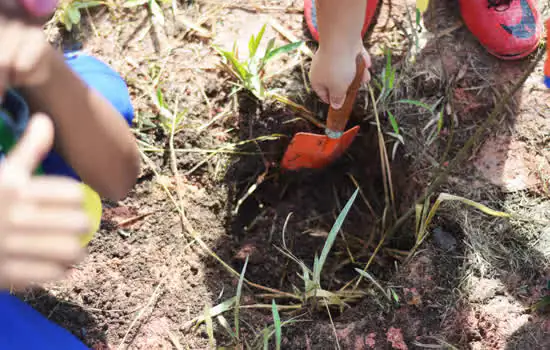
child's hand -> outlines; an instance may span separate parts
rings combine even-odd
[[[44,24],[47,17],[55,11],[57,4],[57,0],[0,0],[0,14],[6,17],[6,18],[24,20],[25,22],[39,25]]]
[[[365,58],[366,69],[363,78],[363,82],[368,82],[370,79],[370,74],[368,70],[371,66],[371,61],[369,56],[361,41],[357,41],[359,42],[351,48],[340,48],[334,49],[320,46],[313,59],[310,72],[310,80],[313,88],[323,102],[331,105],[335,109],[340,109],[344,103],[347,91],[356,73],[356,58],[359,53]]]
[[[24,135],[14,149],[0,165],[0,287],[5,288],[11,284],[25,285],[31,282],[43,282],[52,280],[63,276],[69,266],[79,261],[83,254],[80,238],[91,230],[88,218],[83,209],[83,193],[78,183],[71,179],[45,176],[33,177],[32,173],[52,146],[54,130],[52,122],[46,115],[38,114],[32,118]]]
[[[0,95],[2,97],[9,85],[15,87],[34,86],[45,83],[50,76],[51,68],[50,64],[55,54],[55,52],[45,38],[41,27],[27,24],[19,20],[14,20],[10,18],[0,15],[0,46],[1,50],[0,59]]]

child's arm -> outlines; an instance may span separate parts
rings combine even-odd
[[[39,112],[43,112],[51,116],[54,122],[56,131],[56,148],[81,178],[101,195],[113,199],[120,199],[132,188],[139,171],[139,157],[134,138],[126,122],[109,102],[96,92],[88,87],[67,65],[62,56],[50,48],[49,56],[46,60],[50,71],[46,79],[39,83],[22,88],[23,93],[33,110]]]
[[[312,87],[323,101],[331,104],[334,108],[339,109],[343,103],[349,86],[355,75],[356,65],[356,55],[363,54],[368,69],[371,65],[369,57],[363,45],[361,33],[365,18],[367,0],[318,0],[318,12],[319,48],[313,60],[310,73]],[[365,71],[364,81],[368,81],[370,77],[368,70]]]

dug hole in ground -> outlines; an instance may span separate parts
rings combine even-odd
[[[234,1],[200,0],[168,3],[151,1],[139,5],[121,1],[79,9],[83,17],[67,31],[67,13],[61,13],[45,28],[53,43],[70,49],[79,46],[109,63],[127,79],[137,113],[134,129],[142,154],[143,169],[136,187],[125,201],[106,204],[102,228],[90,246],[90,256],[63,281],[21,293],[21,297],[49,318],[62,325],[94,349],[183,349],[236,348],[335,349],[550,349],[550,324],[543,311],[549,277],[550,239],[548,184],[550,100],[542,82],[542,61],[521,84],[538,54],[518,62],[501,62],[488,54],[462,24],[455,1],[435,1],[419,23],[415,19],[415,1],[384,1],[366,39],[373,61],[373,83],[361,90],[349,125],[361,125],[361,133],[346,154],[325,170],[282,173],[278,163],[292,135],[301,131],[320,133],[326,110],[311,90],[306,76],[315,46],[304,26],[302,1]],[[257,36],[264,24],[268,24],[256,51],[259,60],[274,38],[274,48],[299,41],[305,42],[275,54],[261,72],[254,72],[257,61],[246,65],[251,35]],[[328,234],[353,193],[356,199],[333,237]],[[433,190],[423,206],[413,206],[429,187]],[[241,65],[232,63],[229,53],[236,47]],[[435,188],[429,186],[441,173],[449,175]],[[543,19],[550,14],[543,1],[539,2]],[[494,122],[487,128],[483,124],[490,116]],[[322,249],[334,238],[330,251]]]

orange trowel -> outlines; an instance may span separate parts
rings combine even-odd
[[[338,111],[330,107],[327,120],[327,126],[325,130],[325,135],[321,135],[308,133],[297,133],[293,138],[286,151],[282,161],[282,168],[286,170],[297,170],[306,168],[313,169],[323,168],[339,157],[346,151],[353,141],[359,130],[359,126],[356,126],[344,132],[346,126],[349,119],[358,90],[360,87],[365,68],[365,62],[360,54],[356,61],[357,66],[356,75],[349,88],[347,94],[344,104]]]

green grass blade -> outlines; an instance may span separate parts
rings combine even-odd
[[[238,283],[235,302],[234,317],[236,338],[239,339],[240,335],[240,321],[239,317],[240,309],[240,303],[244,278],[248,262],[248,257],[247,255],[240,277]]]
[[[380,285],[378,281],[376,281],[372,275],[367,272],[357,268],[355,268],[356,272],[357,272],[361,275],[366,278],[378,288],[381,292],[383,296],[391,302],[392,300],[391,298],[381,285]]]
[[[253,57],[256,51],[255,48],[255,37],[256,36],[252,35],[249,40],[248,44],[249,54],[250,57]]]
[[[249,74],[247,70],[243,64],[239,62],[236,56],[233,52],[226,51],[214,46],[214,47],[218,52],[227,62],[233,69],[238,75],[238,78],[243,82],[247,79]]]
[[[275,44],[275,38],[273,38],[269,40],[266,48],[264,59],[265,61],[265,56],[266,56],[272,51]]]
[[[280,317],[275,300],[272,300],[272,310],[274,323],[275,333],[276,345],[276,349],[279,350],[281,349],[282,337],[282,329]]]
[[[437,129],[438,133],[440,133],[443,127],[444,123],[444,118],[443,111],[442,109],[439,113],[439,116],[437,124]]]
[[[298,49],[303,43],[302,41],[299,41],[282,46],[267,52],[264,58],[264,63],[265,63],[270,60],[281,54],[288,53]]]
[[[392,69],[392,58],[390,49],[386,47],[385,49],[386,63],[384,71],[384,77],[385,82],[389,82]]]
[[[393,129],[396,134],[399,135],[399,127],[394,115],[390,112],[392,111],[387,110],[388,116],[388,118]]]
[[[267,24],[264,24],[259,32],[256,37],[252,36],[251,41],[252,41],[249,45],[249,54],[250,58],[254,57],[256,55],[257,51],[265,32]]]
[[[209,313],[210,317],[213,317],[221,314],[227,311],[231,310],[235,303],[235,297],[233,297],[217,305],[209,310]],[[196,320],[196,324],[198,325],[204,322],[206,322],[204,315],[199,317]]]
[[[470,200],[466,198],[446,193],[441,193],[438,197],[437,201],[441,202],[446,201],[459,201],[465,204],[473,207],[490,216],[507,218],[511,217],[511,214],[504,212],[494,210],[480,203]]]
[[[317,264],[316,269],[314,269],[314,281],[320,283],[320,277],[323,266],[333,245],[337,235],[340,230],[342,225],[350,210],[358,194],[359,190],[358,188],[348,201],[343,209],[339,215],[328,236],[322,251],[321,255]]]
[[[206,305],[204,312],[204,317],[208,336],[209,340],[210,347],[213,349],[215,348],[215,342],[213,326],[213,322],[210,307]]]
[[[264,329],[263,334],[263,349],[265,350],[269,350],[269,341],[271,337],[269,330],[270,329]]]
[[[238,338],[237,337],[231,328],[228,322],[225,317],[222,316],[224,315],[218,315],[217,318],[217,320],[219,323],[226,331],[231,337],[233,339],[238,342]]]
[[[397,103],[401,103],[408,104],[423,108],[430,112],[431,113],[433,113],[433,109],[431,107],[424,103],[416,100],[404,99],[397,101]]]

